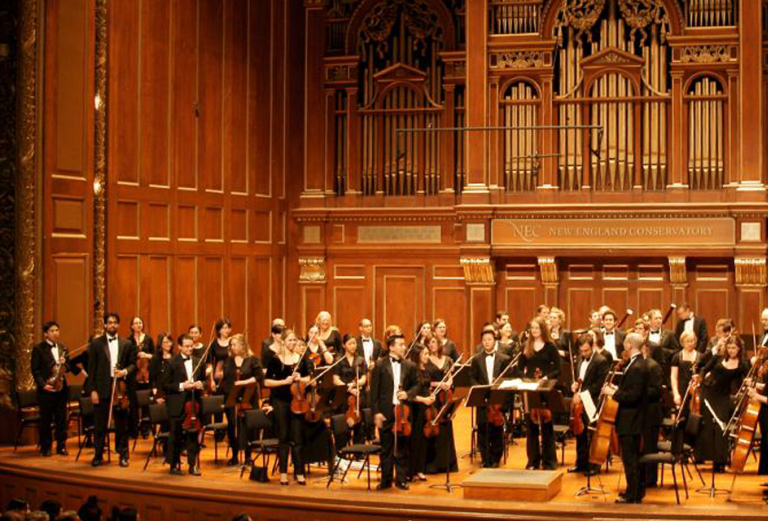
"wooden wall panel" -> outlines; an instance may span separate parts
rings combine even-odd
[[[567,297],[566,300],[567,304],[565,309],[567,328],[571,331],[586,328],[589,322],[589,317],[591,309],[597,309],[594,303],[594,290],[590,287],[574,287],[565,289]]]
[[[737,328],[744,334],[751,334],[754,329],[758,335],[762,327],[759,320],[761,312],[764,306],[764,289],[760,288],[746,288],[737,290],[738,304],[738,319]]]
[[[269,303],[274,300],[274,293],[282,287],[275,282],[273,275],[273,261],[268,258],[255,258],[253,262],[252,274],[249,280],[250,285],[249,294],[252,305],[249,314],[252,321],[250,330],[254,332],[259,331],[259,335],[268,336],[273,311]]]
[[[333,299],[334,305],[331,311],[336,326],[342,334],[349,333],[354,334],[358,334],[359,328],[359,321],[367,314],[366,311],[367,292],[365,286],[347,285],[336,284],[333,289]]]
[[[433,321],[439,318],[445,319],[448,329],[448,336],[454,341],[461,352],[470,355],[474,339],[468,338],[467,331],[468,320],[467,317],[467,302],[466,291],[463,285],[456,287],[448,287],[436,286],[432,288],[432,313]]]
[[[432,317],[427,317],[425,311],[425,271],[423,267],[403,266],[374,266],[374,292],[375,298],[374,309],[376,334],[381,335],[388,325],[396,324],[402,329],[407,338],[414,334],[418,322]]]
[[[272,106],[270,102],[272,95],[272,84],[268,80],[271,76],[269,48],[272,40],[271,14],[272,2],[250,2],[249,71],[249,85],[251,86],[248,98],[248,140],[253,146],[249,147],[248,164],[249,172],[248,176],[255,194],[269,196],[271,192],[269,169],[271,161],[270,141],[269,137]]]
[[[301,297],[301,308],[300,321],[297,325],[291,322],[287,323],[288,327],[295,328],[297,333],[304,335],[310,325],[314,323],[316,317],[320,311],[327,310],[325,303],[325,285],[300,285]]]
[[[223,2],[219,0],[199,0],[199,20],[204,22],[199,24],[200,33],[198,43],[199,48],[198,59],[199,75],[205,81],[198,81],[199,119],[199,129],[198,166],[204,191],[223,192],[222,169],[222,92],[223,56]]]
[[[173,311],[174,322],[173,327],[177,337],[179,333],[186,332],[188,326],[196,322],[204,329],[204,338],[208,337],[212,323],[203,323],[198,313],[197,300],[198,293],[197,274],[197,257],[191,256],[177,256],[174,260]]]
[[[472,345],[476,345],[480,343],[477,339],[479,339],[483,324],[493,319],[495,315],[495,311],[493,305],[493,296],[494,288],[489,286],[471,286],[469,290],[470,322],[470,338]]]
[[[111,304],[109,311],[116,311],[121,317],[120,333],[124,335],[129,335],[131,317],[139,312],[139,303],[141,284],[140,259],[139,255],[118,255],[115,261],[115,268],[116,276],[107,292],[107,299]]]
[[[110,148],[121,152],[111,158],[110,174],[121,184],[138,185],[140,181],[138,164],[139,152],[139,113],[138,109],[139,91],[139,40],[135,37],[140,31],[140,2],[116,2],[109,15],[115,20],[120,20],[120,24],[113,24],[109,40],[114,59],[110,64],[110,76],[116,80],[109,82],[109,132]]]
[[[540,302],[539,297],[539,292],[535,287],[515,286],[508,285],[505,289],[503,308],[499,309],[509,312],[510,322],[515,330],[519,332],[526,328],[529,321],[533,318],[536,308]],[[491,320],[495,317],[495,313],[487,319]]]
[[[197,87],[195,81],[190,81],[190,77],[196,77],[198,72],[196,54],[198,15],[196,0],[173,0],[171,7],[172,16],[170,31],[172,35],[171,80],[173,96],[171,96],[171,153],[171,162],[175,185],[179,188],[198,189],[196,160],[197,138]]]
[[[171,264],[168,256],[150,256],[145,262],[149,264],[148,269],[142,269],[142,274],[146,276],[142,283],[143,290],[142,295],[142,309],[149,309],[143,318],[146,330],[152,332],[154,336],[161,331],[165,332],[172,331],[170,310],[172,290],[171,281]],[[148,305],[143,303],[148,299]]]
[[[229,310],[228,315],[234,324],[238,324],[237,331],[244,331],[248,328],[248,334],[252,331],[248,312],[249,292],[248,269],[249,258],[245,257],[234,257],[229,259],[229,267],[227,293],[225,296],[225,301],[229,302]],[[253,340],[259,337],[253,337]]]
[[[87,256],[69,256],[57,255],[53,260],[53,269],[52,273],[53,287],[55,288],[50,317],[55,317],[60,326],[61,332],[61,341],[72,349],[82,345],[90,332],[90,314],[89,310],[90,292],[82,289],[89,288],[90,274],[90,267]]]

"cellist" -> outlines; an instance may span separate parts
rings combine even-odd
[[[609,361],[594,349],[594,339],[592,335],[584,334],[578,338],[579,360],[575,369],[577,381],[572,384],[573,399],[575,403],[582,402],[578,392],[588,391],[594,404],[598,403],[601,389],[610,368]],[[589,464],[590,435],[588,427],[589,419],[582,406],[581,410],[583,427],[582,433],[576,436],[577,448],[576,467],[569,468],[567,472],[582,472],[586,474],[594,475],[598,473],[599,466]]]
[[[181,468],[181,460],[182,444],[185,439],[189,469],[189,474],[195,476],[201,476],[198,464],[198,457],[200,445],[199,431],[184,429],[185,413],[188,418],[193,415],[199,420],[199,402],[204,385],[205,373],[205,366],[200,363],[200,359],[192,355],[194,342],[191,336],[184,334],[178,338],[179,353],[172,358],[169,367],[168,377],[165,383],[166,401],[170,425],[170,432],[168,448],[172,475],[183,475]]]
[[[359,402],[365,395],[364,391],[367,381],[367,366],[363,357],[357,354],[358,350],[357,338],[350,334],[345,334],[342,340],[344,351],[344,357],[333,370],[333,383],[336,388],[343,388],[345,399],[340,404],[336,414],[347,414],[353,406],[359,412],[365,407]],[[353,443],[360,443],[364,441],[365,435],[362,421],[358,418],[353,420],[354,410],[348,416],[348,425],[353,433]],[[348,441],[348,436],[339,436],[335,441],[336,451],[344,447]]]

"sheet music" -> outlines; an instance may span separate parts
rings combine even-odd
[[[584,409],[589,419],[590,424],[591,423],[597,420],[597,409],[588,390],[584,390],[579,393]]]
[[[502,381],[500,385],[499,384],[499,389],[504,390],[537,391],[538,387],[538,382],[525,382],[519,378],[515,379],[507,380]]]

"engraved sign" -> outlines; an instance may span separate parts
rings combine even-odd
[[[437,244],[441,243],[441,226],[436,225],[434,226],[360,226],[357,230],[357,243],[422,243]]]
[[[639,219],[607,218],[603,219],[499,219],[492,221],[492,244],[497,246],[578,248],[589,247],[620,248],[653,247],[729,247],[735,245],[735,221],[730,218],[710,218]]]

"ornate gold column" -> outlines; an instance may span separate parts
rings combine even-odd
[[[95,112],[95,138],[94,143],[95,153],[94,186],[94,251],[93,255],[94,279],[93,285],[94,301],[93,332],[100,332],[103,328],[103,316],[106,306],[106,163],[107,143],[106,139],[107,123],[107,0],[96,0],[95,19],[95,98],[94,102]]]
[[[30,367],[30,355],[40,323],[41,264],[40,235],[41,162],[39,153],[40,133],[40,113],[38,109],[41,89],[39,69],[42,63],[42,24],[41,3],[37,0],[22,0],[19,33],[20,44],[18,78],[18,173],[16,189],[16,223],[16,276],[17,280],[16,321],[16,388],[21,389],[31,389],[33,385]]]

